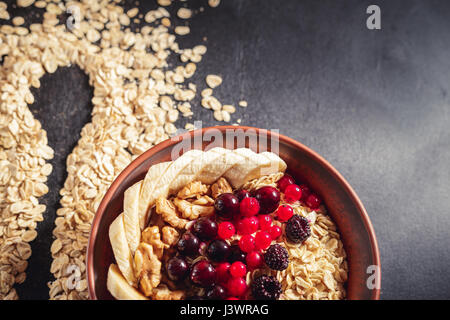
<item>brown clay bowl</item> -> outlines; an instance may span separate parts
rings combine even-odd
[[[123,195],[125,190],[137,181],[143,179],[150,166],[159,162],[173,160],[172,151],[183,143],[184,150],[193,148],[204,149],[211,145],[212,140],[216,146],[231,148],[242,147],[241,143],[257,152],[261,152],[267,150],[276,152],[276,141],[278,141],[280,155],[288,165],[288,172],[297,179],[306,183],[321,196],[332,218],[335,222],[341,235],[348,256],[349,272],[349,278],[347,284],[347,299],[379,299],[380,289],[369,289],[366,284],[369,276],[367,269],[371,265],[380,266],[379,250],[373,227],[363,205],[356,194],[346,180],[325,160],[319,155],[299,142],[282,135],[262,129],[239,126],[222,126],[192,131],[165,141],[155,146],[134,160],[114,181],[105,195],[98,209],[93,221],[87,252],[87,274],[89,294],[91,299],[113,299],[106,287],[106,279],[108,267],[114,260],[108,236],[108,230],[111,223],[123,209]],[[205,136],[206,132],[213,132],[214,140]],[[226,133],[233,135],[238,138],[224,138]],[[377,272],[376,279],[380,283],[381,274]]]

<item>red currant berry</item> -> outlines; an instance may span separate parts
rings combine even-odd
[[[232,277],[243,277],[246,275],[247,271],[245,264],[239,261],[235,261],[231,266],[229,270],[229,274],[230,273]]]
[[[312,209],[316,209],[320,206],[321,202],[320,198],[316,195],[314,194],[310,194],[312,195],[309,195],[306,201],[306,205],[310,208]]]
[[[260,230],[266,231],[267,230],[271,227],[272,223],[272,218],[268,215],[260,215],[259,218],[259,226]]]
[[[238,234],[242,235],[251,234],[257,231],[258,230],[259,222],[257,217],[253,216],[241,219],[237,224],[237,228]]]
[[[277,213],[277,217],[278,217],[280,221],[286,221],[290,219],[293,215],[293,210],[291,206],[287,205],[282,205],[278,208]]]
[[[234,225],[230,222],[221,222],[218,227],[218,234],[219,238],[223,239],[227,239],[234,235],[236,231]]]
[[[278,239],[281,235],[282,234],[282,230],[279,226],[275,225],[273,225],[269,230],[268,232],[272,239],[274,240]]]
[[[281,191],[284,192],[285,192],[286,187],[292,184],[295,184],[295,179],[294,181],[293,177],[288,174],[285,174],[278,182],[278,186]]]
[[[251,251],[253,252],[248,253],[246,257],[246,262],[249,268],[258,268],[262,263],[262,257],[260,253],[256,251]]]
[[[217,282],[218,282],[222,284],[227,283],[230,277],[229,271],[231,264],[227,262],[222,262],[224,263],[221,263],[216,266],[216,272]]]
[[[255,215],[259,213],[260,207],[259,203],[257,199],[252,197],[245,197],[240,203],[240,212],[243,216],[250,217]]]
[[[302,195],[300,200],[304,202],[305,202],[307,198],[308,198],[311,193],[311,192],[310,188],[305,184],[303,184],[299,186],[302,192]]]
[[[253,251],[255,248],[255,239],[253,236],[249,235],[245,235],[243,236],[242,236],[238,243],[239,247],[242,251],[247,253]]]
[[[294,184],[287,186],[285,190],[285,197],[286,201],[291,203],[296,201],[300,200],[301,196],[302,196],[302,192],[299,186]]]
[[[250,220],[250,224],[252,233],[256,232],[259,228],[259,219],[255,216],[254,216],[247,218]]]
[[[267,248],[268,248],[271,243],[272,239],[268,232],[263,231],[259,231],[255,236],[255,245],[257,249],[259,249],[263,250]]]
[[[235,296],[241,296],[245,293],[247,289],[247,285],[244,279],[242,278],[231,278],[228,282],[227,286],[228,292],[230,295]]]

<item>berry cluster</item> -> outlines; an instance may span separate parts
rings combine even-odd
[[[309,222],[306,218],[294,214],[292,207],[290,205],[284,204],[279,207],[277,211],[277,216],[279,220],[286,223],[285,233],[287,238],[292,242],[297,243],[301,243],[307,239],[311,234]],[[281,191],[284,192],[284,198],[286,202],[291,203],[298,201],[312,209],[318,209],[321,203],[321,201],[319,197],[311,192],[310,188],[306,184],[297,185],[293,177],[287,174],[285,174],[278,182],[278,186]]]
[[[281,191],[285,194],[285,198],[286,202],[292,203],[296,201],[300,201],[311,209],[315,210],[319,208],[321,201],[319,197],[315,194],[311,192],[310,188],[305,184],[297,185],[294,180],[292,176],[285,174],[278,182],[278,186]]]
[[[282,235],[282,229],[272,221],[273,217],[281,222],[286,222],[286,238],[295,243],[301,243],[309,237],[311,232],[308,220],[295,214],[293,208],[289,205],[284,204],[280,206],[280,189],[284,194],[284,201],[290,203],[299,201],[313,209],[318,209],[321,200],[305,185],[297,185],[292,177],[286,174],[278,181],[278,188],[267,186],[258,189],[251,193],[245,190],[239,190],[234,193],[225,193],[218,196],[215,201],[215,210],[218,221],[211,217],[203,217],[196,220],[190,229],[182,235],[177,244],[178,255],[170,259],[166,266],[168,277],[174,281],[189,281],[194,285],[205,288],[205,297],[194,297],[200,299],[237,299],[246,298],[250,292],[257,299],[277,299],[281,292],[281,285],[274,277],[262,276],[254,280],[250,291],[245,280],[247,273],[265,265],[274,270],[283,270],[288,267],[289,259],[287,250],[279,244],[271,244]],[[234,244],[230,241],[238,235],[239,241]],[[204,257],[199,260],[200,255]]]
[[[178,252],[177,256],[173,257],[167,262],[166,269],[168,277],[174,281],[190,281],[191,284],[201,287],[205,289],[205,296],[195,298],[219,299],[242,298],[246,293],[248,288],[245,279],[247,272],[247,266],[245,262],[247,258],[246,254],[236,245],[231,245],[223,239],[224,235],[228,235],[234,233],[234,226],[227,225],[222,223],[218,224],[214,219],[207,217],[203,217],[196,220],[190,229],[181,236],[176,246]],[[196,259],[202,255],[203,259]]]

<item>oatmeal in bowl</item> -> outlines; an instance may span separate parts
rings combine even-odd
[[[193,150],[188,151],[174,161],[161,162],[150,167],[143,178],[124,191],[123,212],[109,225],[109,238],[114,258],[108,269],[106,284],[107,290],[116,299],[170,300],[189,299],[260,299],[264,300],[345,299],[348,274],[347,256],[338,230],[318,195],[303,181],[297,181],[287,173],[289,169],[284,160],[274,153],[268,152],[256,153],[247,148],[228,149],[214,148],[207,151]]]

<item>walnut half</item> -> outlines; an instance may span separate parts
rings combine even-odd
[[[169,247],[169,246],[162,242],[161,239],[161,235],[158,226],[152,226],[145,229],[144,229],[141,236],[142,238],[142,242],[149,244],[153,247],[153,251],[160,260],[162,258],[163,252],[164,249]]]
[[[181,213],[183,218],[191,220],[194,220],[201,216],[208,216],[214,213],[214,207],[212,206],[207,206],[197,205],[185,200],[175,198],[174,197],[173,202],[179,210]]]
[[[221,177],[211,186],[212,197],[215,199],[221,194],[226,193],[232,193],[233,191],[232,187],[231,186],[225,178]]]
[[[161,262],[156,255],[153,250],[153,246],[143,242],[139,244],[139,245],[135,253],[134,259],[135,269],[135,275],[138,280],[140,289],[144,294],[146,296],[151,296],[153,292],[153,289],[157,287],[160,283],[161,279]]]
[[[156,213],[161,215],[162,219],[173,227],[181,229],[185,227],[188,221],[188,220],[179,217],[177,213],[177,211],[173,203],[169,200],[163,197],[161,197],[156,200]]]
[[[176,244],[179,238],[179,234],[177,230],[175,228],[168,226],[164,226],[162,229],[162,240],[166,245],[170,247]]]
[[[208,186],[199,181],[194,181],[189,183],[180,190],[177,195],[177,198],[184,199],[193,198],[199,196],[201,196],[207,194],[209,190]]]

